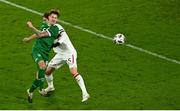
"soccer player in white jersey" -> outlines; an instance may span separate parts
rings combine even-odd
[[[77,57],[77,53],[67,34],[64,30],[62,26],[61,28],[61,32],[58,37],[58,39],[56,39],[54,43],[54,47],[53,49],[56,54],[51,60],[48,65],[46,72],[46,77],[45,75],[48,85],[48,87],[44,90],[47,92],[54,91],[55,89],[53,83],[53,77],[52,73],[55,69],[59,69],[63,64],[68,64],[70,71],[73,77],[74,77],[78,84],[82,92],[82,102],[87,101],[89,98],[90,97],[86,89],[83,78],[82,77],[77,70],[77,60],[76,62]]]

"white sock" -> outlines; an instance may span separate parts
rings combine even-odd
[[[52,74],[48,76],[46,75],[45,75],[47,83],[48,83],[48,87],[54,87],[53,80],[53,75]]]
[[[75,78],[77,82],[81,89],[83,95],[87,94],[87,91],[85,86],[84,81],[81,75],[77,75]]]

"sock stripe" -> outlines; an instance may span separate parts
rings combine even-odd
[[[78,76],[79,74],[78,72],[75,76],[74,74],[74,78]]]

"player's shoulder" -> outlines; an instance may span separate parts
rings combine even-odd
[[[48,23],[45,21],[44,20],[41,24],[41,26],[48,26]]]
[[[60,30],[64,28],[59,24],[58,25],[57,23],[53,25],[58,28]]]
[[[49,27],[47,22],[43,21],[40,26],[40,29],[43,30],[48,28]]]

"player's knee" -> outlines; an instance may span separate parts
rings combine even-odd
[[[39,63],[39,68],[45,70],[46,69],[46,65],[44,61]]]
[[[46,69],[46,65],[45,64],[41,64],[43,65],[40,65],[40,69],[46,70],[44,69]]]
[[[49,76],[49,75],[53,74],[52,73],[55,69],[51,67],[48,67],[45,73],[45,74]]]
[[[51,74],[50,70],[46,70],[45,74],[48,76]]]
[[[77,76],[78,74],[77,69],[71,69],[70,71],[73,77]]]

